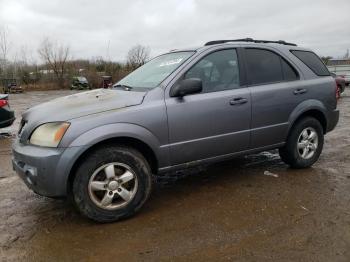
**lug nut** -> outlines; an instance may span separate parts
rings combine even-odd
[[[112,195],[114,193],[111,191],[109,191],[109,195]]]
[[[118,188],[118,192],[121,192],[122,191],[121,188]]]

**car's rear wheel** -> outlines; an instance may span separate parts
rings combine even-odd
[[[152,183],[150,167],[145,159],[139,152],[132,148],[121,146],[107,146],[109,147],[100,148],[91,153],[78,168],[73,183],[72,191],[74,202],[80,212],[89,218],[99,222],[111,222],[120,220],[131,216],[141,208],[150,195]]]
[[[320,123],[317,119],[310,117],[305,117],[297,122],[292,128],[289,135],[285,146],[279,150],[280,155],[282,160],[293,168],[306,168],[312,166],[318,159],[322,151],[323,147],[324,140],[323,129]]]

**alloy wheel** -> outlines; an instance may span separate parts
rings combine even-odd
[[[137,191],[138,186],[138,182],[137,177],[130,167],[124,164],[120,163],[108,163],[98,168],[92,175],[89,181],[88,188],[90,199],[100,208],[110,210],[115,210],[120,208],[128,204],[134,197]]]
[[[308,127],[303,130],[299,136],[297,144],[297,149],[299,156],[303,158],[304,159],[308,159],[312,158],[315,154],[317,150],[318,146],[318,135],[315,129],[311,127]]]

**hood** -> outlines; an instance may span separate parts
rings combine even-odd
[[[66,121],[88,115],[106,111],[119,109],[127,107],[141,104],[146,93],[147,92],[135,92],[119,90],[101,89],[75,94],[59,98],[53,100],[34,107],[28,110],[23,114],[23,118],[27,121],[39,123],[58,121]]]

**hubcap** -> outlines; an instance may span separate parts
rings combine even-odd
[[[308,159],[312,158],[317,150],[318,146],[318,135],[315,129],[311,127],[308,127],[303,130],[299,136],[297,145],[298,155],[304,159]]]
[[[118,182],[113,180],[114,181],[109,182],[108,187],[108,189],[113,191],[117,189],[119,186]]]
[[[138,181],[136,176],[130,167],[124,164],[120,163],[109,163],[98,168],[92,175],[89,181],[88,188],[89,195],[91,200],[99,207],[103,209],[111,210],[115,210],[120,208],[128,204],[132,200],[135,195],[137,191],[138,185]]]

